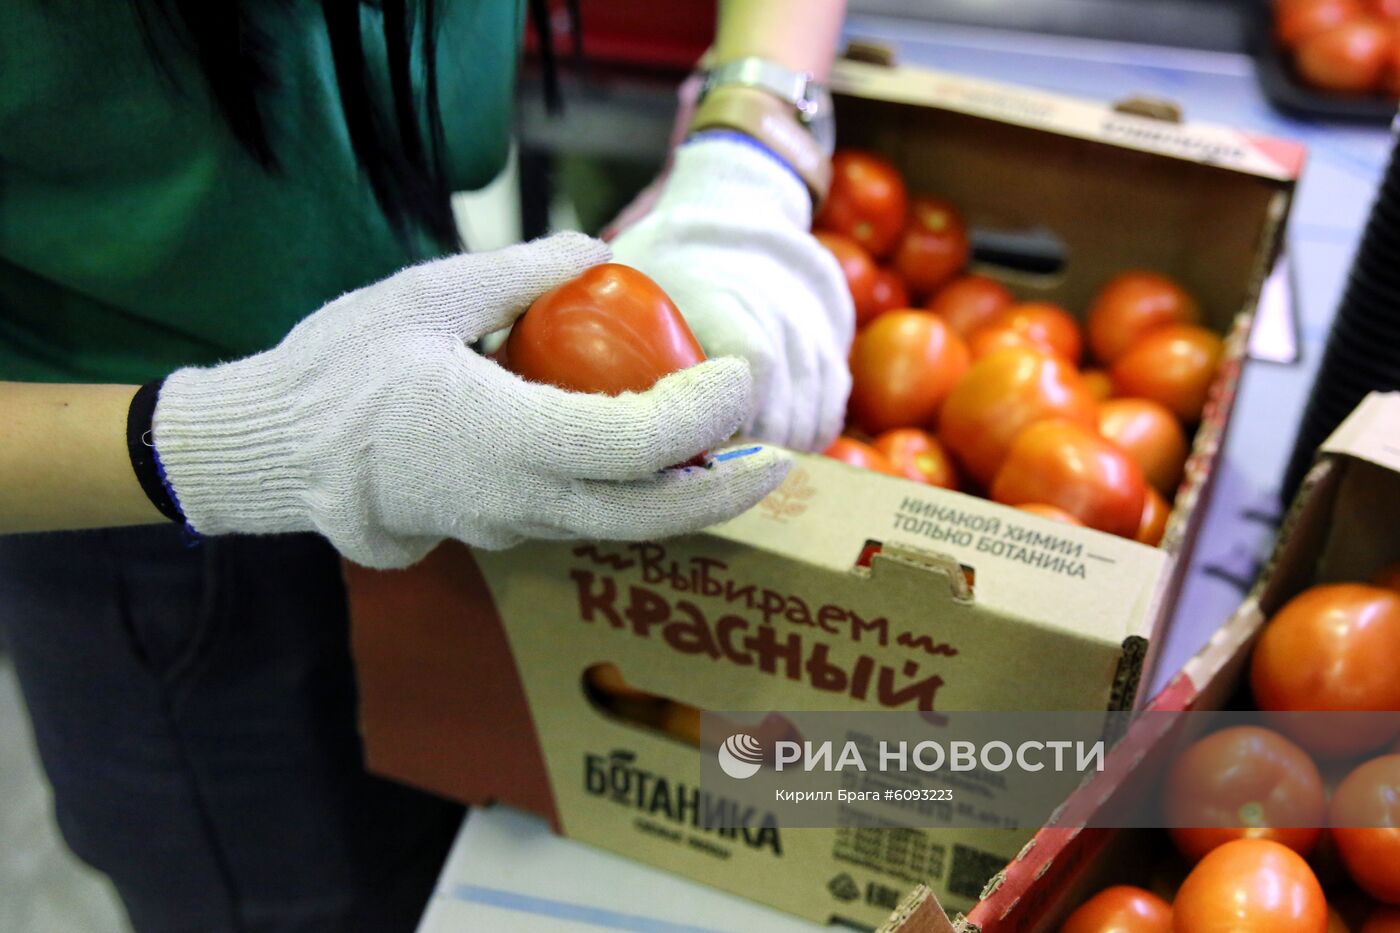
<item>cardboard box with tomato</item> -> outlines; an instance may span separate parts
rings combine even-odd
[[[1376,581],[1400,559],[1400,398],[1400,394],[1371,394],[1327,441],[1285,519],[1276,548],[1252,591],[1234,614],[1145,708],[1161,714],[1250,707],[1251,656],[1265,628],[1295,597],[1320,585]],[[1143,716],[1128,732],[1120,748],[1134,763],[1126,775],[1101,773],[1078,789],[1063,809],[1089,814],[1075,825],[1043,829],[989,883],[977,903],[963,913],[943,909],[942,897],[926,887],[914,890],[881,931],[908,933],[963,931],[1036,933],[1057,930],[1075,908],[1104,887],[1125,884],[1146,887],[1169,898],[1189,868],[1164,829],[1111,829],[1096,817],[1127,800],[1155,799],[1181,743],[1171,734],[1173,716]],[[1334,911],[1354,923],[1375,908],[1370,899],[1350,881],[1345,863],[1325,831],[1308,845],[1311,861]],[[1377,670],[1394,672],[1398,659],[1394,654],[1372,658]],[[1400,859],[1391,858],[1390,878],[1400,880]],[[1324,779],[1336,784],[1344,775],[1334,773]],[[1360,757],[1386,754],[1385,746]]]
[[[1020,850],[1029,833],[981,830],[891,832],[865,826],[785,831],[757,812],[742,831],[715,814],[734,804],[698,787],[697,710],[1124,710],[1133,708],[1162,622],[1168,616],[1211,483],[1260,286],[1276,255],[1301,157],[1298,148],[1218,127],[1171,122],[1082,101],[931,71],[846,61],[833,74],[842,144],[877,151],[897,164],[915,191],[937,192],[962,206],[974,228],[1006,243],[1055,241],[1063,269],[978,267],[1019,292],[1082,310],[1099,284],[1123,268],[1157,268],[1189,287],[1228,346],[1161,547],[1055,522],[980,498],[860,470],[825,457],[801,455],[783,486],[751,512],[694,537],[639,545],[534,543],[494,554],[446,545],[409,572],[381,573],[347,567],[365,746],[374,771],[472,804],[505,803],[546,815],[568,835],[822,922],[880,923],[911,884],[926,883],[951,907],[971,906],[986,880]]]

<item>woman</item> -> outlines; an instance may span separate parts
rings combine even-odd
[[[502,165],[523,11],[512,0],[260,2],[256,0],[20,0],[0,7],[0,458],[0,533],[41,532],[0,537],[0,610],[66,841],[79,856],[111,877],[137,931],[411,930],[456,824],[452,807],[368,776],[360,763],[338,553],[373,567],[407,567],[446,537],[495,548],[533,537],[644,538],[690,531],[744,510],[780,481],[787,463],[772,449],[693,471],[657,471],[722,443],[738,428],[769,442],[818,450],[840,430],[852,314],[838,269],[806,233],[827,156],[783,87],[828,70],[842,12],[840,0],[726,0],[705,101],[653,212],[613,243],[614,256],[651,274],[675,297],[712,361],[615,400],[527,384],[468,349],[477,338],[507,325],[539,294],[609,256],[608,246],[578,234],[561,235],[494,253],[449,255],[454,235],[446,192],[483,185]]]

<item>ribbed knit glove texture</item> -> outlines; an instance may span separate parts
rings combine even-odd
[[[749,361],[755,381],[755,409],[744,430],[749,436],[801,450],[823,450],[841,432],[850,382],[847,360],[854,330],[854,311],[844,279],[835,259],[809,233],[811,202],[805,186],[774,157],[735,139],[701,137],[680,147],[662,193],[651,212],[611,242],[618,261],[636,267],[656,280],[671,295],[709,356],[737,355]]]
[[[402,567],[414,563],[446,537],[484,548],[504,548],[527,538],[644,539],[686,533],[730,517],[753,505],[781,481],[789,461],[767,448],[703,468],[663,469],[723,444],[750,415],[752,386],[747,364],[737,359],[715,359],[665,378],[647,392],[612,397],[574,393],[526,382],[468,347],[469,342],[510,324],[537,296],[611,256],[606,245],[580,234],[562,234],[496,252],[456,256],[425,263],[340,298],[308,317],[271,351],[221,366],[181,369],[166,380],[154,415],[152,438],[173,492],[192,527],[201,534],[318,531],[351,560],[374,568]]]

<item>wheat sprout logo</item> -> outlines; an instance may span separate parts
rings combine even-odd
[[[795,518],[806,511],[817,491],[815,486],[810,483],[807,471],[799,467],[793,469],[783,483],[772,493],[759,503],[760,512],[775,521],[784,522],[789,518]]]

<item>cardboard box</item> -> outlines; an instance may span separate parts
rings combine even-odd
[[[1238,610],[1147,707],[1166,712],[1225,709],[1244,687],[1250,653],[1267,620],[1292,598],[1314,584],[1363,581],[1400,558],[1400,393],[1371,394],[1327,441],[1285,519],[1276,548],[1256,584]],[[1064,829],[1043,829],[988,886],[977,904],[952,923],[929,888],[915,889],[881,930],[902,933],[930,933],[943,930],[1034,933],[1055,930],[1075,907],[1101,888],[1119,883],[1149,884],[1158,855],[1171,844],[1162,830]],[[1169,748],[1162,717],[1134,725],[1123,742],[1138,762],[1126,779],[1101,774],[1079,789],[1066,807],[1110,806],[1118,795],[1147,795],[1165,766],[1153,749]]]
[[[1059,238],[1070,259],[1061,275],[992,270],[1024,292],[1082,311],[1095,287],[1123,268],[1150,267],[1175,275],[1199,297],[1212,327],[1229,334],[1228,350],[1161,549],[1049,521],[978,498],[862,471],[818,456],[802,456],[782,488],[751,512],[694,537],[647,545],[537,543],[494,554],[447,545],[407,573],[347,569],[366,751],[373,770],[473,804],[499,800],[547,815],[561,832],[822,922],[879,923],[910,884],[929,880],[950,905],[970,906],[986,879],[1022,847],[1027,833],[770,829],[716,832],[705,814],[727,802],[698,794],[697,750],[663,730],[692,730],[695,710],[930,709],[953,710],[1120,710],[1132,708],[1153,636],[1170,607],[1226,428],[1239,364],[1261,283],[1275,256],[1301,156],[1298,149],[1213,127],[1170,124],[1079,101],[927,71],[845,62],[833,77],[843,144],[876,149],[897,160],[915,190],[946,195],[966,209],[974,226],[1011,236],[1033,230]],[[606,713],[583,687],[585,670],[613,664],[632,687],[679,703],[634,702]]]

